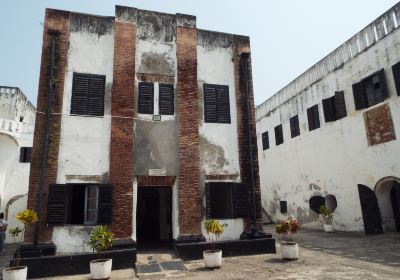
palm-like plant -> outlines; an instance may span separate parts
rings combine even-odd
[[[98,227],[97,227],[91,232],[90,237],[87,243],[93,251],[97,253],[98,257],[100,256],[101,252],[105,251],[112,247],[113,243],[114,236],[107,226],[100,226]]]

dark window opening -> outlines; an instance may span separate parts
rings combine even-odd
[[[32,147],[21,147],[20,150],[20,155],[19,162],[24,163],[30,163],[31,161]]]
[[[307,109],[307,113],[309,130],[310,131],[320,128],[320,121],[319,116],[318,105],[315,105],[310,108]]]
[[[204,112],[205,116],[204,118],[206,123],[231,123],[230,112],[229,87],[224,85],[219,85],[203,84],[204,100]]]
[[[287,201],[280,201],[280,210],[281,214],[286,214],[288,212],[287,209]]]
[[[151,116],[154,112],[154,85],[155,84],[151,83],[140,82],[138,85],[138,113],[143,114],[151,114]]]
[[[333,96],[322,101],[325,120],[325,122],[332,122],[338,120],[347,116],[347,112],[345,102],[344,96],[344,92],[342,91],[337,91],[339,92],[335,92],[335,96]]]
[[[284,141],[283,136],[283,132],[282,125],[279,125],[274,128],[275,135],[275,139],[276,145],[277,146],[283,143]]]
[[[73,81],[71,103],[71,114],[81,115],[102,116],[104,115],[104,106],[105,84],[105,75],[98,75],[77,73],[73,73]]]
[[[392,68],[393,76],[397,93],[398,96],[400,96],[400,62],[399,62],[392,66]]]
[[[300,131],[298,115],[295,116],[291,118],[290,119],[291,138],[293,138],[300,135]]]
[[[20,116],[19,122],[23,122],[24,118],[23,116]]]
[[[159,84],[159,114],[162,115],[174,115],[174,89],[173,85],[169,84]]]
[[[382,102],[388,98],[388,93],[386,84],[385,77],[384,69],[383,69],[365,78],[358,83],[353,84],[353,93],[355,105],[356,110],[359,110],[370,107],[377,104]]]
[[[262,132],[262,142],[263,150],[265,150],[269,149],[269,137],[268,132],[264,132],[263,134]]]
[[[325,198],[321,196],[314,196],[310,198],[309,203],[310,209],[314,211],[315,213],[320,214],[320,207],[323,205],[325,205]]]

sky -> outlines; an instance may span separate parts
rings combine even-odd
[[[41,54],[43,24],[45,8],[54,8],[100,15],[114,16],[114,5],[121,5],[162,12],[191,14],[196,16],[198,28],[250,36],[251,41],[255,103],[260,104],[290,82],[398,2],[395,0],[251,0],[204,0],[198,1],[190,0],[35,0],[0,0],[0,85],[19,87],[35,106],[37,97]]]

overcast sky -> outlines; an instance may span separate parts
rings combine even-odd
[[[44,14],[46,7],[103,15],[114,16],[114,4],[170,13],[183,13],[196,15],[198,28],[238,34],[249,35],[251,39],[253,62],[253,73],[256,104],[260,104],[368,24],[398,2],[397,0],[249,0],[204,0],[198,1],[190,0],[30,0],[0,0],[0,85],[20,87],[32,102],[36,104],[40,63]]]

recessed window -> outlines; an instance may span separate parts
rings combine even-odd
[[[344,96],[344,92],[342,91],[337,91],[339,92],[335,92],[335,95],[322,101],[325,120],[325,122],[332,122],[338,120],[347,116],[347,112],[345,102]]]
[[[102,116],[104,115],[104,105],[105,83],[105,76],[103,75],[83,74],[81,73],[73,73],[73,81],[71,103],[71,114],[81,115]]]
[[[320,127],[319,113],[318,109],[318,105],[315,105],[310,108],[307,109],[307,113],[309,130],[310,131],[317,129]]]
[[[151,83],[140,82],[138,85],[138,113],[141,114],[149,114],[153,115],[154,111],[154,85],[155,84]]]
[[[400,95],[400,62],[399,62],[392,66],[392,68],[393,76],[396,88],[397,94],[399,97]]]
[[[369,76],[358,83],[353,85],[353,93],[355,105],[356,110],[359,110],[370,107],[377,104],[382,102],[388,98],[388,93],[385,78],[385,74],[383,69]]]
[[[171,84],[159,84],[159,114],[162,115],[174,115],[174,86]]]
[[[282,125],[279,125],[274,128],[275,135],[275,139],[276,143],[277,146],[283,143],[284,142],[283,133]]]
[[[31,161],[32,147],[21,147],[20,150],[20,155],[19,162],[24,163],[30,163]]]
[[[291,138],[293,138],[300,135],[300,131],[298,115],[295,116],[291,118],[290,119]]]
[[[287,209],[287,201],[280,201],[280,210],[281,214],[286,214],[288,212]]]
[[[269,149],[269,137],[268,132],[264,132],[263,134],[262,132],[262,142],[263,150],[265,150]]]
[[[220,85],[204,84],[203,86],[204,98],[204,121],[207,123],[231,123],[230,112],[229,87],[224,85]]]

